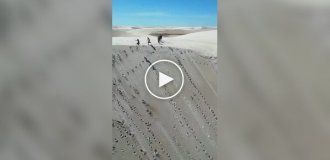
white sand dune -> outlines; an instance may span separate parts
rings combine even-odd
[[[183,35],[191,33],[209,30],[211,30],[211,28],[207,28],[199,27],[198,28],[192,27],[177,27],[173,28],[167,27],[169,28],[159,27],[149,27],[151,28],[143,27],[118,27],[112,29],[112,37],[134,37],[143,36],[152,35],[156,36],[160,34],[171,36],[178,35]]]
[[[113,46],[112,62],[113,66],[113,110],[116,117],[113,121],[113,139],[114,145],[112,159],[170,159],[174,160],[201,159],[205,160],[216,159],[216,124],[218,118],[215,113],[217,100],[216,95],[216,57],[212,58],[199,55],[195,50],[160,46],[155,46],[156,51],[150,46]],[[159,59],[168,59],[173,61],[180,65],[184,73],[185,79],[185,83],[181,93],[171,100],[160,100],[155,98],[149,94],[144,85],[144,74],[149,65]],[[166,87],[164,91],[174,89]]]
[[[144,28],[142,29],[134,29],[132,30],[122,29],[114,31],[114,37],[112,38],[113,42],[113,45],[136,45],[136,39],[139,39],[141,44],[139,45],[147,45],[147,37],[150,37],[151,41],[154,46],[160,46],[157,42],[157,37],[151,35],[164,34],[174,35],[176,36],[165,37],[163,38],[164,44],[163,42],[162,46],[169,46],[179,48],[190,49],[196,51],[200,54],[204,56],[217,57],[217,29],[202,29],[180,28],[174,28],[170,29],[164,28]]]
[[[202,31],[213,30],[217,28],[215,27],[137,27],[119,26],[114,26],[112,29],[113,32],[117,32],[120,34],[112,34],[113,37],[120,37],[124,36],[126,32],[131,33],[136,36],[139,35],[146,35],[150,34],[154,32],[159,32],[171,34],[185,34],[197,32]]]
[[[193,33],[181,36],[168,38],[165,39],[165,45],[181,48],[185,48],[194,50],[205,56],[208,56],[217,57],[217,30],[213,30],[209,31],[205,31]]]
[[[215,114],[216,106],[216,62],[217,30],[208,28],[137,28],[122,28],[118,27],[113,29],[113,61],[113,110],[115,114],[113,121],[113,138],[114,144],[113,159],[173,159],[177,160],[184,159],[216,159],[216,129],[217,115]],[[168,59],[173,61],[180,65],[183,70],[186,81],[183,89],[178,96],[171,100],[160,100],[153,97],[149,94],[144,85],[144,73],[151,63],[161,59]],[[157,35],[163,35],[163,42],[160,46],[157,41]],[[147,45],[147,36],[151,39],[152,46]],[[138,38],[140,41],[140,46],[135,45]],[[166,92],[176,89],[169,87]],[[181,75],[171,75],[174,77]]]

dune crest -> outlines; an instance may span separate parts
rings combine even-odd
[[[113,34],[112,41],[113,45],[136,45],[135,40],[140,38],[141,42],[141,45],[148,45],[146,39],[150,36],[151,41],[154,46],[166,46],[187,49],[195,50],[199,54],[205,56],[213,57],[217,57],[217,29],[211,28],[203,29],[193,28],[142,28],[138,29],[113,29]],[[162,45],[159,45],[157,41],[157,35],[162,35],[164,36]]]

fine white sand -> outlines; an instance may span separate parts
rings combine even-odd
[[[113,46],[112,58],[113,70],[112,91],[113,101],[113,111],[116,116],[113,120],[113,140],[114,144],[113,159],[141,159],[158,159],[157,157],[176,160],[183,159],[216,159],[216,128],[218,116],[215,113],[217,105],[216,82],[216,58],[202,56],[192,50],[179,48],[159,46],[155,46],[155,50],[150,46]],[[185,79],[184,87],[180,93],[174,98],[170,100],[159,100],[149,94],[144,85],[144,74],[151,63],[160,59],[168,59],[177,63],[183,71]],[[169,92],[178,89],[171,85],[161,89],[165,92]],[[175,71],[169,71],[173,77],[180,77],[180,75],[175,75]],[[152,72],[153,77],[156,77],[156,72]]]
[[[183,27],[181,28],[141,28],[137,29],[123,28],[117,28],[113,29],[113,36],[112,40],[114,45],[136,45],[136,39],[139,39],[141,44],[139,45],[147,45],[147,37],[151,38],[152,45],[159,46],[156,35],[160,34],[164,34],[162,46],[169,46],[178,48],[189,49],[196,51],[200,55],[212,57],[217,57],[217,30],[213,28],[195,28]]]
[[[217,32],[215,29],[195,28],[129,28],[115,28],[115,34],[113,38],[113,50],[112,54],[113,74],[113,109],[115,117],[113,119],[113,134],[114,150],[112,155],[114,159],[159,159],[201,159],[205,160],[210,159],[216,159],[216,128],[218,116],[215,111],[217,106],[216,79],[216,67],[217,63],[216,50]],[[177,63],[183,71],[185,79],[183,90],[172,100],[159,100],[150,95],[146,89],[144,83],[144,74],[151,63],[160,59],[166,59],[171,60]],[[165,35],[161,46],[157,41],[157,34]],[[178,89],[173,86],[164,87],[162,91],[167,92]],[[173,77],[181,77],[176,72],[169,69]],[[147,37],[151,38],[152,46],[147,45]],[[140,46],[136,46],[136,39],[140,39]]]

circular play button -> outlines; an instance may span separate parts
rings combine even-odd
[[[150,65],[147,70],[144,77],[145,85],[149,93],[153,96],[159,99],[170,99],[174,97],[179,94],[179,93],[183,87],[184,81],[184,76],[182,71],[178,64],[170,60],[158,60]]]

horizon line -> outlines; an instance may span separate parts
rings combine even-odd
[[[117,27],[151,27],[149,28],[154,27],[204,27],[208,28],[206,27],[211,28],[218,28],[217,24],[216,26],[146,26],[140,25],[142,26],[136,25],[113,25],[112,28]]]

